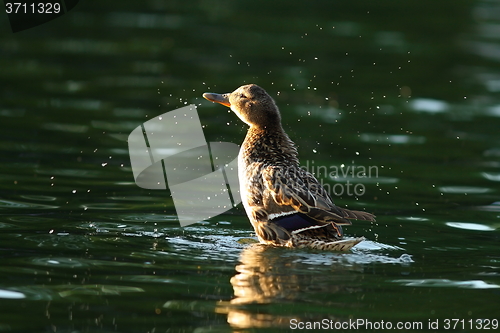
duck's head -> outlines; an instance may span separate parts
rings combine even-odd
[[[250,126],[265,129],[281,127],[281,120],[279,111],[274,101],[264,89],[254,84],[249,84],[240,87],[231,93],[222,94],[210,93],[204,93],[203,97],[208,100],[214,102],[230,107],[232,111],[236,113],[240,119]]]

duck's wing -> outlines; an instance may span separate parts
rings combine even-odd
[[[271,166],[263,169],[262,176],[264,180],[264,184],[268,189],[277,205],[278,209],[284,206],[292,207],[296,211],[305,215],[318,222],[318,225],[325,224],[334,223],[338,225],[351,225],[350,219],[354,219],[372,221],[376,220],[374,215],[366,212],[346,210],[335,205],[327,192],[315,177],[310,173],[303,169],[290,167],[284,168],[276,166]],[[279,212],[270,211],[269,214],[279,214]]]

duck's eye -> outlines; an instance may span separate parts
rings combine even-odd
[[[243,94],[240,95],[241,98],[246,98],[244,99],[248,98]]]

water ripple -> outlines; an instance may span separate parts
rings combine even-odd
[[[50,209],[55,209],[60,207],[58,206],[48,205],[25,202],[9,200],[0,200],[0,208],[29,208]]]
[[[492,173],[482,172],[481,175],[485,178],[492,181],[496,181],[500,182],[500,173]]]
[[[392,251],[396,251],[405,250],[400,247],[389,245],[367,240],[365,240],[352,249],[351,252],[341,253],[336,252],[310,253],[308,252],[300,253],[299,250],[284,254],[284,256],[292,256],[297,257],[295,262],[298,262],[312,265],[331,266],[336,264],[361,265],[377,263],[386,264],[393,264],[408,265],[414,262],[411,255],[404,253],[398,256],[392,256],[388,253],[376,253],[375,251],[387,250]]]
[[[409,102],[409,107],[414,111],[431,113],[431,114],[447,112],[450,107],[448,103],[443,101],[433,99],[425,98],[416,98]]]
[[[492,231],[496,230],[496,229],[486,225],[477,223],[473,223],[455,222],[446,222],[445,224],[448,226],[455,228],[470,230],[479,231]]]
[[[95,170],[76,169],[64,168],[66,169],[50,168],[44,168],[42,169],[37,169],[36,172],[37,174],[53,176],[67,176],[83,178],[97,178],[102,177],[103,172]]]
[[[499,201],[492,203],[493,204],[483,206],[479,206],[475,207],[475,209],[480,210],[487,211],[500,212],[500,201]]]
[[[19,197],[30,200],[45,201],[53,201],[57,200],[57,198],[52,196],[42,195],[22,195]]]
[[[9,228],[7,229],[17,228],[17,226],[14,226],[14,225],[1,222],[0,223],[0,229]]]
[[[162,214],[158,214],[150,213],[152,214],[145,213],[140,214],[119,214],[99,215],[98,218],[108,220],[114,221],[133,222],[178,222],[178,218],[176,215]]]
[[[0,289],[0,299],[22,299],[27,297],[22,293],[14,291]]]
[[[123,293],[131,293],[144,292],[144,289],[137,287],[126,286],[118,285],[83,285],[75,287],[63,286],[59,286],[55,288],[59,289],[63,289],[58,293],[62,297],[69,297],[79,295],[120,295]]]
[[[115,196],[110,196],[109,199],[119,201],[131,201],[135,202],[139,201],[144,202],[157,202],[159,198],[155,197],[141,196],[125,196],[121,197]]]
[[[360,135],[360,140],[364,142],[384,144],[388,143],[395,144],[422,144],[426,142],[426,138],[423,136],[407,135],[397,134],[392,135],[382,134],[376,134],[364,133]]]
[[[84,204],[79,206],[85,209],[102,210],[125,210],[129,208],[127,205],[114,203],[91,203],[87,204]]]
[[[88,126],[84,125],[71,124],[53,123],[43,123],[41,127],[48,130],[64,132],[73,133],[85,133],[89,130]]]
[[[480,194],[492,192],[492,189],[483,187],[461,186],[442,186],[444,187],[439,187],[439,190],[445,193],[466,194]]]
[[[445,279],[410,279],[406,280],[402,279],[400,280],[392,280],[392,282],[398,283],[402,284],[406,286],[417,287],[453,287],[471,289],[483,289],[500,288],[500,285],[488,283],[481,280],[469,280],[461,281]]]
[[[66,267],[71,268],[80,267],[84,267],[88,266],[88,265],[78,260],[79,259],[60,257],[54,257],[46,258],[42,257],[40,258],[36,258],[32,260],[32,263],[42,266],[51,266]]]

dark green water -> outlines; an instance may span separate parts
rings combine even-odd
[[[5,14],[0,19],[0,332],[268,332],[291,329],[291,323],[320,322],[342,323],[360,319],[398,323],[422,323],[422,331],[430,331],[429,322],[438,322],[440,330],[471,331],[471,326],[495,329],[493,319],[500,320],[500,3],[496,1],[330,1],[302,2],[268,1],[84,1],[58,20],[12,35]],[[193,103],[197,105],[207,141],[242,142],[246,128],[228,109],[201,99],[204,91],[227,92],[251,81],[265,87],[281,108],[285,128],[299,147],[302,164],[317,172],[329,189],[349,182],[365,186],[362,196],[340,195],[335,201],[340,205],[376,213],[377,223],[357,222],[344,230],[348,236],[364,236],[367,240],[347,254],[273,248],[243,242],[254,236],[241,206],[206,222],[180,228],[169,191],[144,190],[134,184],[126,140],[132,129],[163,113]],[[354,167],[376,170],[369,179],[340,172]],[[330,178],[320,167],[339,171]]]

